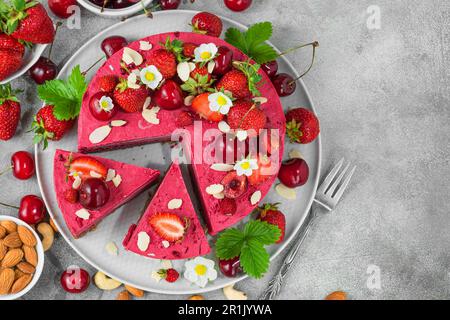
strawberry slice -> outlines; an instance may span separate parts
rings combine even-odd
[[[177,241],[182,239],[185,231],[185,227],[183,222],[181,218],[175,214],[171,213],[157,213],[150,218],[149,222],[151,226],[159,236],[168,241],[173,242]]]
[[[90,178],[90,177],[106,179],[107,173],[107,169],[105,165],[99,161],[91,157],[86,156],[82,156],[75,159],[70,163],[69,172],[74,172],[81,173],[81,178],[84,179]],[[93,172],[95,176],[92,176]]]

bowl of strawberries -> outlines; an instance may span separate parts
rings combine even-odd
[[[9,82],[25,73],[40,57],[48,44],[53,42],[55,34],[55,28],[53,23],[43,6],[37,1],[16,0],[12,1],[2,1],[0,4],[0,84]]]
[[[80,5],[91,12],[98,15],[111,18],[122,17],[130,16],[140,11],[145,9],[154,0],[77,0]]]

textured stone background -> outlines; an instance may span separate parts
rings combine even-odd
[[[351,1],[339,0],[255,0],[252,9],[242,14],[232,13],[225,8],[222,0],[197,0],[196,4],[182,7],[215,12],[244,23],[269,20],[275,24],[274,44],[282,49],[315,39],[320,41],[317,64],[305,81],[316,104],[322,125],[324,160],[324,171],[344,155],[359,166],[350,188],[335,214],[323,217],[303,246],[300,258],[296,261],[281,298],[288,299],[321,299],[330,291],[345,290],[355,299],[450,299],[450,231],[449,179],[450,89],[450,2],[446,0]],[[103,293],[94,286],[81,295],[66,295],[59,285],[58,279],[63,268],[75,264],[94,272],[60,237],[48,255],[46,267],[39,284],[24,298],[29,299],[112,299],[117,293]],[[61,64],[86,40],[116,21],[99,18],[82,10],[82,30],[60,30],[52,59]],[[25,132],[40,104],[35,94],[35,88],[25,76],[13,84],[25,89],[21,127],[16,137],[10,141],[0,143],[0,163],[6,164],[12,152],[18,149],[31,149],[32,134]],[[37,181],[20,182],[7,175],[1,178],[0,201],[16,204],[24,194],[38,193]],[[237,285],[253,299],[261,293],[271,274],[262,281],[246,280]],[[381,7],[381,30],[367,30],[367,9],[371,4]],[[369,265],[377,265],[381,271],[381,289],[370,290],[366,285]],[[290,58],[299,69],[307,64],[309,51],[290,54]],[[209,299],[223,299],[221,290],[205,295]],[[146,294],[147,299],[168,298],[157,294]],[[1,213],[12,214],[16,212],[1,208]],[[272,267],[272,273],[278,268],[279,260]],[[174,296],[183,300],[187,296]]]

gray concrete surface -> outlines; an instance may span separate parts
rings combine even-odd
[[[358,164],[359,169],[348,192],[335,214],[323,217],[304,245],[281,296],[285,299],[322,299],[327,293],[337,290],[345,290],[355,299],[450,299],[450,254],[449,153],[450,115],[449,107],[450,83],[450,2],[446,0],[351,1],[339,0],[255,0],[252,9],[242,14],[234,14],[225,8],[222,0],[197,0],[194,5],[186,4],[182,7],[215,12],[244,23],[269,20],[275,24],[274,43],[280,48],[289,48],[299,43],[317,39],[321,43],[315,68],[305,80],[317,107],[322,126],[325,170],[343,155]],[[59,237],[48,256],[47,266],[39,283],[25,298],[30,299],[112,299],[117,292],[104,293],[92,286],[82,295],[66,295],[59,285],[58,278],[63,267],[76,264],[95,272]],[[61,64],[86,40],[116,21],[99,18],[83,10],[82,30],[61,29],[54,50],[54,60]],[[35,94],[35,86],[25,77],[13,83],[25,90],[21,128],[13,140],[0,143],[0,163],[6,164],[12,152],[18,149],[31,149],[32,134],[25,132],[40,104]],[[0,201],[15,203],[25,194],[38,192],[37,181],[20,182],[8,176],[1,178]],[[253,299],[257,298],[270,278],[271,273],[262,281],[246,280],[237,285]],[[369,30],[366,24],[369,5],[378,5],[381,10],[381,29]],[[308,52],[296,52],[289,57],[299,69],[307,63]],[[380,289],[366,285],[373,268],[380,268]],[[207,299],[223,299],[221,290],[205,295]],[[147,299],[168,298],[157,294],[146,294]],[[11,210],[1,209],[1,213],[16,214]],[[272,274],[279,264],[279,260],[271,268]],[[187,296],[175,296],[176,300]]]

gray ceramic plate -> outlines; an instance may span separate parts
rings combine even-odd
[[[58,207],[53,185],[53,155],[57,148],[72,151],[77,151],[77,132],[75,127],[61,142],[51,143],[45,152],[36,146],[37,175],[41,191],[49,211],[65,239],[80,256],[97,269],[118,280],[148,291],[167,294],[192,294],[215,290],[242,280],[245,276],[233,280],[219,275],[218,279],[203,288],[196,287],[181,277],[176,283],[170,284],[164,281],[157,283],[151,277],[151,272],[160,267],[160,261],[147,259],[123,250],[120,245],[129,225],[138,221],[148,199],[147,191],[115,212],[98,225],[95,231],[90,232],[80,239],[75,240],[68,231]],[[121,35],[130,40],[135,40],[154,34],[177,31],[190,31],[188,24],[196,11],[173,10],[154,13],[153,20],[142,15],[114,25],[94,37],[80,48],[65,65],[59,74],[60,78],[66,78],[74,66],[79,65],[83,71],[101,56],[100,43],[106,37],[113,35]],[[287,145],[285,159],[288,152],[294,148],[299,149],[310,166],[310,178],[308,184],[297,191],[297,201],[289,201],[282,199],[273,189],[263,202],[282,202],[281,209],[287,217],[286,241],[281,245],[274,246],[269,248],[272,260],[285,248],[303,223],[313,200],[318,183],[321,158],[321,145],[319,137],[313,144],[302,146]],[[166,144],[153,144],[129,149],[106,152],[98,155],[108,158],[133,164],[155,168],[164,172],[170,164],[170,147]],[[313,110],[313,104],[303,83],[299,82],[296,94],[281,100],[285,109],[295,106],[304,106]],[[294,67],[283,57],[279,62],[281,71],[297,74]],[[119,255],[114,257],[106,252],[105,245],[113,240],[119,248]],[[231,20],[223,18],[224,28],[235,27],[245,29],[245,26]],[[173,266],[181,271],[185,261],[176,261]],[[95,70],[88,74],[88,78],[92,77]]]

